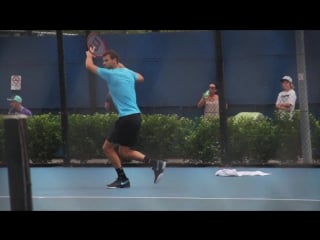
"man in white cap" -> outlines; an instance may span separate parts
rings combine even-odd
[[[8,114],[12,115],[13,114],[22,114],[28,116],[32,116],[32,112],[28,109],[23,106],[22,103],[22,98],[20,96],[16,95],[10,98],[7,98],[8,101],[10,101],[10,108]]]
[[[282,113],[289,113],[290,118],[292,117],[294,109],[295,109],[295,105],[297,97],[295,92],[292,78],[289,76],[285,76],[281,78],[282,87],[283,91],[281,91],[278,95],[276,103],[276,109],[277,109]]]

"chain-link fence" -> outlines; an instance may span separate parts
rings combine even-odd
[[[108,42],[108,46],[118,51],[121,61],[130,68],[145,75],[145,83],[136,86],[137,100],[143,114],[153,116],[161,113],[164,118],[156,120],[155,125],[160,123],[172,130],[170,138],[175,144],[161,144],[163,137],[156,128],[144,132],[142,137],[148,138],[148,134],[162,137],[151,139],[154,145],[159,145],[162,153],[158,153],[153,149],[149,151],[157,156],[182,159],[186,162],[194,162],[224,164],[290,164],[307,163],[303,156],[307,145],[311,146],[312,164],[317,164],[319,159],[320,139],[319,121],[320,117],[319,71],[320,51],[318,44],[320,40],[320,31],[303,31],[305,52],[297,51],[296,31],[225,30],[219,31],[153,32],[142,34],[106,34],[101,36]],[[52,113],[57,115],[61,114],[57,50],[56,35],[39,37],[0,37],[0,47],[4,45],[0,60],[0,97],[0,111],[5,114],[9,111],[6,98],[12,95],[9,86],[9,80],[11,75],[21,75],[22,87],[18,94],[23,97],[25,106],[32,110],[34,114]],[[85,35],[68,35],[63,37],[64,52],[67,110],[69,115],[76,114],[89,116],[93,110],[98,113],[106,113],[104,106],[107,88],[104,82],[97,78],[89,84],[87,71],[84,66]],[[86,152],[86,158],[93,156],[103,157],[97,140],[88,133],[85,139],[92,150]],[[81,129],[81,123],[73,122],[68,131],[72,132],[74,127]],[[305,60],[305,68],[300,69],[301,64],[302,54]],[[140,147],[149,152],[145,141]],[[99,124],[99,130],[91,126],[93,132],[102,131]],[[214,117],[202,118],[205,113]],[[21,57],[21,50],[28,51]],[[56,136],[55,144],[60,145]],[[184,119],[191,121],[185,125]],[[70,141],[71,145],[79,141]],[[179,127],[186,127],[185,132]],[[102,66],[98,59],[97,65]],[[214,85],[214,91],[209,90]],[[178,116],[173,119],[168,116]],[[172,131],[178,128],[182,131]],[[31,47],[25,49],[26,44]],[[180,119],[183,124],[179,125]]]

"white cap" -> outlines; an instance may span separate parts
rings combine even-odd
[[[289,76],[283,76],[280,81],[282,82],[282,81],[286,80],[290,82],[291,84],[293,82],[292,78]]]

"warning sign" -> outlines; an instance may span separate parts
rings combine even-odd
[[[11,90],[21,90],[21,79],[22,81],[21,75],[12,75],[11,78]]]

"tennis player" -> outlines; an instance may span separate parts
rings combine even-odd
[[[158,183],[163,174],[164,170],[166,166],[166,162],[161,160],[155,160],[151,159],[142,153],[131,148],[136,144],[141,124],[141,113],[136,101],[135,82],[144,82],[144,76],[129,69],[119,62],[118,54],[112,50],[108,50],[103,57],[103,68],[96,66],[93,62],[94,55],[89,51],[86,52],[86,60],[85,65],[88,70],[96,74],[106,81],[109,91],[119,116],[111,133],[106,139],[102,147],[104,152],[108,159],[110,159],[116,171],[118,176],[116,180],[105,187],[110,188],[129,188],[130,184],[129,180],[125,173],[121,163],[120,157],[127,159],[131,159],[141,161],[151,166],[154,173],[154,183]],[[119,151],[115,150],[118,145]]]

